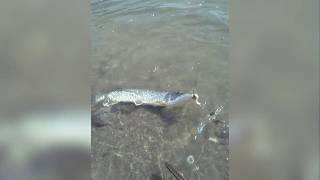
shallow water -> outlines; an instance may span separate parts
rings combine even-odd
[[[105,93],[120,88],[138,88],[158,90],[174,90],[186,92],[194,91],[200,96],[201,108],[192,102],[176,112],[174,123],[167,123],[156,113],[140,108],[133,111],[102,113],[98,116],[106,123],[101,127],[92,127],[92,179],[168,179],[173,178],[163,164],[166,161],[178,168],[187,179],[228,179],[228,118],[229,96],[229,31],[228,4],[227,0],[207,1],[163,1],[155,0],[149,1],[129,0],[91,0],[92,64],[92,91],[94,95]],[[215,110],[220,106],[224,107],[218,118],[222,122],[214,123],[207,115]],[[193,156],[194,162],[190,161]]]

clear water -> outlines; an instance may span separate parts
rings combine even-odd
[[[104,93],[120,88],[138,88],[158,90],[174,90],[188,92],[195,90],[200,97],[201,107],[191,103],[176,112],[175,121],[169,125],[157,114],[141,109],[137,109],[131,112],[118,112],[101,114],[101,118],[108,123],[102,127],[92,127],[92,179],[169,179],[173,178],[164,165],[165,160],[175,166],[188,179],[228,179],[228,118],[229,96],[229,33],[228,2],[224,0],[201,1],[163,0],[91,0],[92,64],[92,89],[93,95]],[[207,116],[212,112],[221,106],[225,107],[217,118],[223,122],[215,123]]]

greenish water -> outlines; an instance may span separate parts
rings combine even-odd
[[[101,0],[99,1],[91,1],[92,62],[92,89],[93,95],[104,93],[120,88],[138,88],[158,90],[174,90],[188,92],[194,90],[199,94],[202,107],[189,103],[181,110],[177,114],[175,123],[168,125],[157,114],[141,109],[128,113],[106,113],[99,116],[108,124],[102,127],[92,127],[92,179],[171,179],[172,177],[163,164],[165,160],[177,167],[189,179],[228,179],[228,118],[229,96],[229,31],[228,4],[227,0],[209,1],[164,1],[154,0],[150,1],[126,0]],[[208,117],[209,113],[216,110],[220,105],[225,107],[218,118],[224,123],[213,123]],[[190,155],[194,157],[194,161],[191,165],[187,160]]]

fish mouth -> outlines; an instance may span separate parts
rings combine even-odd
[[[199,100],[199,95],[195,93],[192,93],[192,99],[195,100],[197,105],[201,106],[201,103],[197,100]]]
[[[192,99],[197,100],[199,98],[198,94],[193,93],[192,95]]]

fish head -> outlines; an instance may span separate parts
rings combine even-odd
[[[168,107],[172,107],[181,106],[185,104],[191,100],[193,99],[193,94],[187,93],[175,92],[171,92],[167,94],[166,98],[168,106]]]

